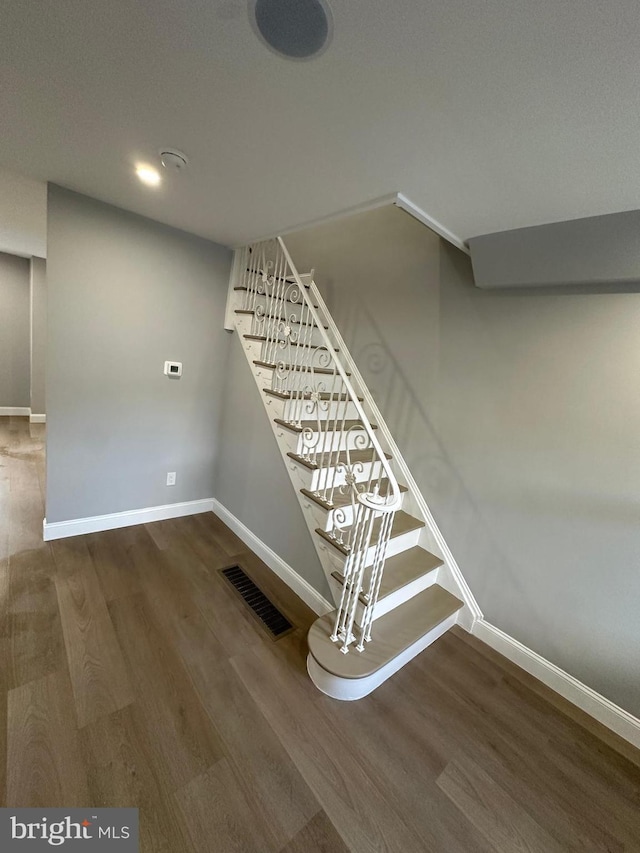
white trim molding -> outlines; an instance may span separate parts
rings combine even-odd
[[[0,407],[0,417],[7,416],[30,416],[31,412],[30,407]]]
[[[464,240],[433,218],[409,199],[401,193],[398,193],[394,202],[396,206],[403,210],[428,227],[440,236],[455,246],[468,255],[470,255],[470,251],[468,246]]]
[[[640,749],[640,720],[526,646],[483,619],[475,621],[471,633],[599,722],[636,747]]]
[[[318,592],[287,563],[217,500],[213,499],[212,511],[285,583],[318,615],[323,615],[336,608],[329,602]]]
[[[35,414],[31,413],[29,417],[30,423],[34,424],[37,423],[46,423],[46,414]]]
[[[284,228],[275,234],[271,234],[258,240],[250,240],[251,244],[273,239],[302,231],[390,205],[394,205],[403,210],[468,255],[470,251],[467,244],[464,240],[428,214],[406,196],[399,192],[376,198],[316,219]]]
[[[83,518],[74,519],[57,522],[47,522],[46,517],[43,521],[43,539],[47,541],[101,531],[114,529],[212,511],[214,503],[213,499],[204,499],[158,506]]]
[[[245,245],[251,245],[285,236],[289,234],[295,233],[326,224],[348,217],[394,204],[396,204],[399,194],[394,193],[392,194],[376,198],[362,203],[318,218],[282,228],[278,232],[269,234],[258,239],[254,239],[234,248],[241,248]]]

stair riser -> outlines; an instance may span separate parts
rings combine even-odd
[[[322,529],[328,532],[333,530],[335,510],[328,512],[315,502],[308,499],[303,504],[304,509],[311,514],[315,527]],[[345,515],[345,520],[340,520],[340,527],[351,526],[353,519],[353,507],[350,505],[340,508]],[[336,497],[338,492],[336,488]]]
[[[389,540],[386,555],[387,558],[406,550],[418,544],[420,529],[404,533]],[[329,543],[327,543],[329,549],[334,552],[334,556],[337,558],[336,563],[338,570],[342,573],[344,568],[345,558],[340,551]],[[375,546],[371,546],[368,550],[365,560],[365,567],[371,566],[373,562],[375,554]]]
[[[302,434],[278,425],[278,436],[280,443],[286,450],[300,455],[315,454],[314,461],[330,461],[321,459],[322,451],[327,454],[333,451],[340,451],[348,449],[358,449],[356,445],[356,430],[345,433],[339,431],[323,432],[314,432],[314,436],[309,445],[305,443],[305,439]],[[319,442],[313,445],[315,441]]]
[[[344,519],[339,515],[337,519],[335,518],[336,510],[327,511],[313,501],[309,501],[310,510],[313,514],[317,526],[327,531],[331,531],[334,527],[334,523],[339,522],[340,527],[349,526],[353,523],[354,513],[353,503],[340,508],[338,512],[344,514]]]
[[[259,308],[268,310],[279,315],[288,317],[294,313],[298,319],[302,316],[306,320],[308,316],[308,310],[306,304],[303,304],[303,299],[301,295],[300,290],[296,285],[292,284],[287,289],[287,295],[295,300],[296,296],[298,301],[294,302],[288,300],[276,299],[255,293],[248,294],[243,291],[237,291],[239,298],[237,304],[241,309],[255,310]]]
[[[276,320],[272,318],[261,318],[251,314],[235,315],[241,320],[238,324],[238,330],[243,334],[259,335],[280,340],[285,339],[284,331],[288,323],[284,320]],[[319,328],[291,322],[290,327],[292,341],[319,346],[323,346],[325,342],[322,333]],[[265,342],[259,342],[265,345],[265,353],[272,353]]]
[[[374,621],[397,607],[403,604],[437,582],[438,570],[433,570],[382,599],[377,604],[374,610]],[[342,584],[330,576],[330,585],[335,598],[342,595]],[[356,615],[356,624],[361,627],[365,614],[365,606],[359,602]]]
[[[439,573],[438,569],[434,569],[417,579],[395,591],[377,603],[374,613],[374,621],[394,609],[406,602],[437,582]]]
[[[315,419],[319,416],[321,421],[337,418],[356,419],[360,416],[354,403],[350,401],[340,401],[334,402],[322,401],[320,407],[311,400],[304,400],[295,406],[288,401],[274,397],[267,396],[265,401],[273,418],[287,419],[299,415],[302,420],[310,420]]]
[[[414,546],[418,545],[421,531],[421,528],[404,533],[389,540],[386,556],[389,557],[402,552]],[[370,547],[366,561],[366,565],[371,565],[373,561],[375,553],[375,549]]]
[[[314,436],[309,443],[306,443],[303,435],[296,436],[297,439],[294,451],[302,455],[311,453],[316,455],[317,461],[320,462],[320,457],[323,451],[326,453],[333,451],[340,451],[348,449],[357,449],[362,443],[363,430],[352,430],[347,432],[335,431],[324,433],[314,433]]]
[[[280,345],[264,342],[256,342],[261,346],[260,355],[256,357],[261,360],[273,363],[283,363],[308,367],[333,369],[333,362],[328,356],[327,350],[316,347],[278,346]]]
[[[311,472],[310,486],[306,487],[313,491],[317,491],[326,487],[334,486],[338,487],[345,484],[347,474],[344,470],[340,470],[340,466],[321,469]],[[358,463],[355,472],[357,482],[367,482],[371,476],[376,477],[383,475],[382,463],[379,461],[376,462]]]
[[[263,286],[263,282],[262,273],[248,266],[246,273],[242,274],[241,282],[239,282],[239,287],[249,288],[255,290]],[[298,276],[301,282],[308,287],[312,283],[313,277],[311,273],[302,273],[298,271]],[[242,289],[235,290],[238,299],[242,298],[246,295],[247,291]],[[288,275],[286,280],[292,284],[294,283],[294,275]]]
[[[329,673],[320,666],[309,652],[307,660],[307,669],[312,681],[320,691],[333,698],[346,701],[353,701],[368,695],[452,627],[457,622],[457,614],[453,614],[440,623],[415,643],[371,676],[357,679],[341,678]],[[375,643],[375,630],[371,641]]]
[[[326,367],[326,349],[304,348],[304,354],[296,355],[298,347],[288,346],[284,348],[276,346],[269,342],[261,340],[253,340],[242,337],[245,350],[247,343],[251,345],[252,358],[259,359],[264,361],[285,360],[289,363],[302,363],[313,364],[320,367]],[[242,336],[251,334],[262,335],[263,330],[254,330],[250,315],[241,315],[242,319],[238,325],[238,331]],[[310,339],[309,343],[319,346],[323,344],[322,340]],[[321,353],[325,354],[323,358]]]
[[[420,530],[411,530],[407,533],[404,533],[389,540],[387,547],[387,557],[392,557],[397,554],[410,548],[417,544],[420,537]],[[365,561],[365,566],[372,566],[376,552],[375,545],[368,549]]]
[[[252,364],[254,360],[260,360],[262,357],[262,343],[259,341],[255,341],[243,339],[243,347],[251,364]]]
[[[285,321],[277,321],[265,318],[261,321],[252,314],[235,314],[237,331],[242,335],[247,334],[262,335],[279,339],[284,339],[282,332],[286,325]],[[292,323],[290,327],[295,340],[318,346],[324,346],[325,342],[321,331],[317,327],[303,326],[299,324]],[[264,353],[272,352],[266,341],[257,341],[258,346],[265,347]],[[262,348],[257,358],[263,353]]]
[[[314,390],[339,395],[347,392],[341,377],[334,377],[321,374],[316,374],[311,371],[300,371],[290,370],[278,371],[268,367],[256,366],[256,377],[262,381],[263,387],[270,387],[274,390],[282,391],[297,390],[310,391]]]

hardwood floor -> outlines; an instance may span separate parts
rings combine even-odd
[[[138,806],[143,853],[366,853],[428,851],[432,853],[532,853],[640,851],[640,755],[473,638],[458,631],[447,634],[372,695],[356,703],[339,703],[318,693],[305,672],[305,634],[314,616],[212,513],[44,544],[41,539],[44,485],[43,427],[19,418],[0,418],[0,757],[0,801],[8,806]],[[269,639],[216,570],[238,561],[298,628],[276,643]]]

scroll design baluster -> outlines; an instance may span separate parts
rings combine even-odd
[[[278,238],[248,247],[243,258],[243,308],[253,313],[252,333],[264,337],[263,359],[273,367],[273,389],[285,395],[284,420],[302,430],[302,457],[317,466],[316,494],[331,511],[330,537],[345,551],[344,580],[331,638],[346,655],[353,643],[360,652],[372,638],[372,627],[394,515],[401,503],[398,483],[325,326],[329,314],[315,283],[303,283],[282,240]],[[313,427],[303,426],[303,421],[313,421]]]

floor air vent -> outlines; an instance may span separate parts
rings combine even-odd
[[[223,575],[240,595],[253,613],[274,639],[278,639],[295,628],[239,566],[233,566],[220,570]]]

